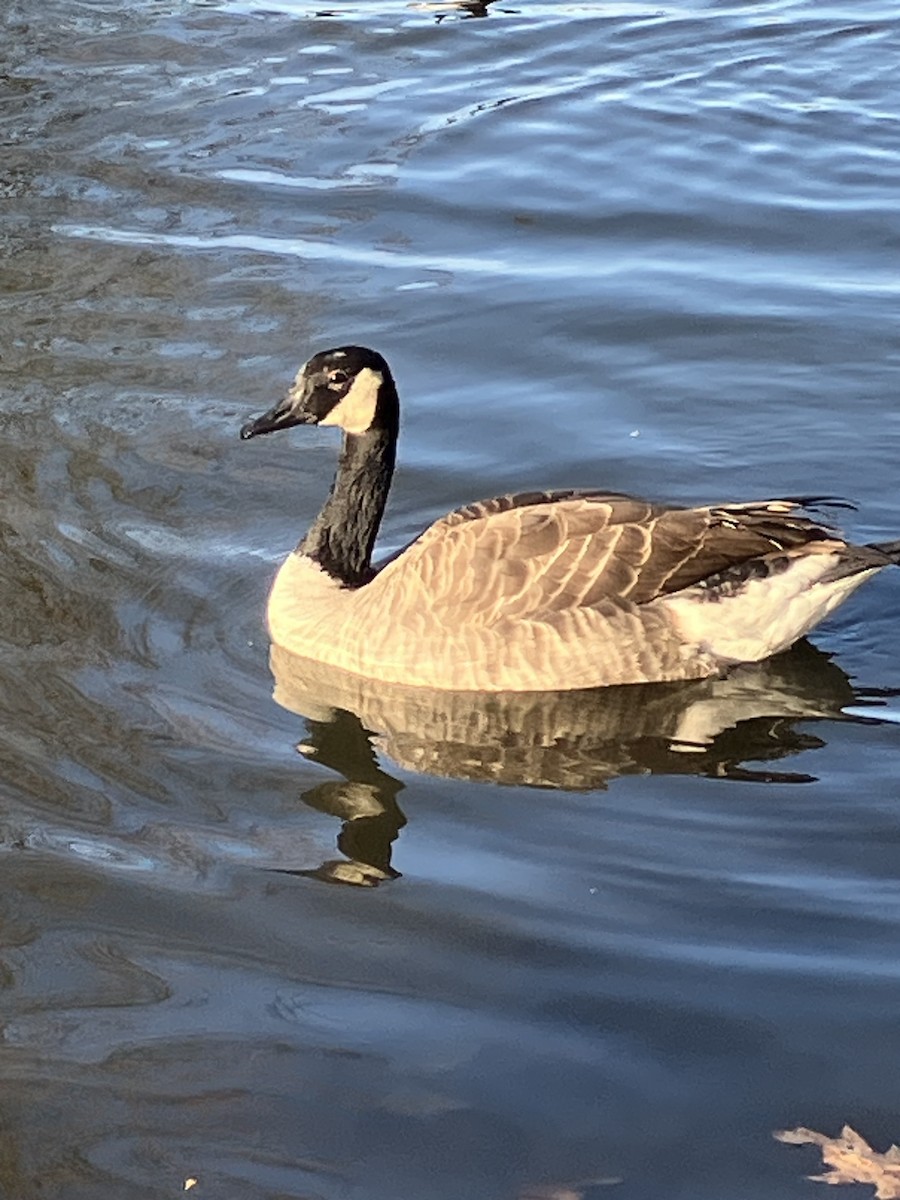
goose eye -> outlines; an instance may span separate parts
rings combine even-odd
[[[329,386],[340,386],[347,382],[349,378],[348,372],[338,369],[328,372],[328,380]]]

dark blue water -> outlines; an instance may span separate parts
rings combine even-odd
[[[326,430],[240,445],[240,422],[275,401],[309,352],[350,339],[378,347],[394,366],[405,406],[400,465],[382,539],[391,550],[456,503],[521,487],[592,485],[684,502],[823,492],[856,500],[845,525],[859,539],[900,537],[897,297],[900,241],[900,19],[882,3],[495,4],[467,9],[379,0],[323,10],[297,3],[14,1],[3,10],[2,163],[0,696],[3,700],[0,921],[0,1193],[18,1199],[171,1198],[195,1177],[197,1200],[596,1200],[612,1187],[623,1200],[793,1200],[816,1156],[774,1143],[771,1131],[799,1123],[834,1134],[847,1121],[881,1148],[900,1134],[897,1088],[900,919],[897,702],[899,573],[882,574],[793,655],[720,685],[648,695],[436,708],[382,695],[352,697],[280,670],[276,705],[263,618],[267,585],[329,486],[336,445]]]

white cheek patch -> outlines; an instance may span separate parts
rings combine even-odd
[[[356,377],[346,395],[318,424],[325,426],[338,426],[350,434],[362,434],[370,428],[374,420],[379,392],[383,382],[382,374],[370,368],[363,368]]]
[[[305,374],[308,366],[308,362],[301,366],[288,390],[288,397],[294,400],[298,398],[302,395],[305,385]]]

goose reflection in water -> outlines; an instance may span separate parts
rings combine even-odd
[[[847,706],[866,705],[866,693],[855,691],[843,670],[810,644],[802,641],[787,652],[762,662],[739,666],[725,676],[684,683],[636,685],[591,690],[542,693],[458,693],[377,683],[273,648],[270,661],[275,683],[274,698],[281,706],[306,718],[308,736],[297,748],[308,759],[335,771],[342,779],[319,784],[301,795],[303,802],[342,821],[337,847],[345,859],[328,861],[315,869],[289,872],[347,884],[374,886],[399,874],[391,866],[392,845],[406,821],[396,798],[405,785],[378,765],[381,754],[401,769],[469,782],[576,791],[604,790],[615,777],[634,774],[692,775],[740,781],[803,783],[815,777],[765,766],[826,744],[823,738],[798,725],[811,720],[866,720],[865,714],[847,715]]]

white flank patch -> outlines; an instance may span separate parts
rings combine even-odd
[[[714,599],[703,588],[689,588],[659,602],[670,614],[680,635],[686,643],[699,646],[724,661],[737,662],[758,661],[787,648],[817,625],[852,592],[881,568],[867,570],[836,580],[820,581],[837,562],[837,556],[830,554],[807,554],[798,556],[786,570],[763,579],[750,579],[733,595]]]
[[[362,434],[370,428],[375,416],[379,391],[383,383],[383,374],[370,368],[363,368],[357,375],[346,395],[319,423],[324,426],[338,426],[350,434]]]

